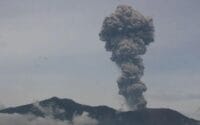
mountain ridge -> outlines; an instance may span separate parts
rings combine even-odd
[[[52,98],[41,101],[37,102],[39,103],[34,103],[20,106],[16,107],[7,108],[2,110],[0,110],[0,113],[14,114],[15,113],[26,115],[27,114],[32,114],[38,117],[45,117],[46,115],[50,115],[54,117],[56,119],[63,120],[67,120],[71,121],[72,120],[74,115],[80,115],[86,112],[88,113],[89,117],[93,118],[99,121],[99,125],[153,125],[199,125],[200,122],[196,120],[189,118],[174,110],[170,109],[151,109],[149,108],[140,110],[123,112],[114,109],[107,106],[91,106],[80,104],[70,99],[61,99],[57,97],[52,97]]]

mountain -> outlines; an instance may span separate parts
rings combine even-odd
[[[56,97],[55,97],[36,103],[15,107],[9,108],[1,110],[0,109],[0,113],[4,113],[11,114],[15,113],[22,114],[33,114],[38,117],[44,117],[49,114],[53,116],[56,119],[64,120],[68,120],[70,121],[73,119],[74,115],[80,115],[84,113],[85,112],[87,112],[89,116],[90,117],[97,120],[99,124],[100,125],[200,125],[199,123],[200,122],[193,119],[187,117],[183,115],[176,111],[169,109],[148,109],[150,108],[135,111],[121,112],[109,107],[105,106],[90,106],[79,104],[69,99],[60,99]]]

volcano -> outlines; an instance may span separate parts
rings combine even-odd
[[[55,119],[64,120],[72,120],[73,116],[76,115],[80,115],[84,112],[88,113],[89,117],[93,118],[97,120],[99,125],[200,125],[200,122],[196,120],[187,117],[176,111],[169,109],[151,109],[149,108],[133,111],[122,112],[106,106],[92,106],[84,105],[77,103],[74,101],[70,99],[61,99],[56,97],[52,97],[52,98],[41,101],[36,104],[38,104],[43,108],[47,108],[51,107],[51,108],[53,112],[52,114]],[[28,114],[32,114],[36,116],[37,117],[45,117],[46,114],[39,108],[33,103],[31,104],[29,104],[21,106],[8,108],[1,110],[0,109],[0,113],[13,114],[15,113],[24,115]],[[63,110],[60,112],[56,112],[58,108]]]

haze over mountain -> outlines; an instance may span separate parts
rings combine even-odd
[[[148,109],[148,108],[140,110],[124,112],[121,112],[109,107],[105,106],[93,106],[83,105],[75,102],[75,101],[68,99],[62,99],[55,97],[49,99],[35,103],[16,107],[8,108],[0,111],[1,115],[0,116],[3,114],[15,114],[16,116],[16,113],[25,117],[26,116],[34,115],[36,117],[32,118],[29,117],[30,122],[33,121],[39,117],[40,118],[51,118],[47,120],[50,122],[52,118],[55,121],[68,124],[70,125],[74,125],[78,124],[79,125],[112,125],[199,125],[199,122],[193,119],[187,117],[183,115],[176,111],[169,109]],[[1,122],[1,116],[0,118],[0,124]],[[80,122],[77,122],[77,118],[78,120]],[[9,119],[12,121],[12,118]],[[57,125],[57,123],[53,124]],[[16,118],[15,121],[17,120]],[[6,125],[8,124],[3,124]],[[15,125],[17,124],[12,124]]]

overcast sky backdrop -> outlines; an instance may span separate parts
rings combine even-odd
[[[118,90],[116,82],[117,77],[120,75],[120,71],[114,63],[110,61],[110,53],[105,51],[104,47],[104,43],[100,41],[98,36],[104,17],[110,15],[119,4],[126,4],[131,5],[145,15],[153,18],[155,27],[155,42],[151,44],[145,56],[143,56],[146,69],[143,79],[149,90],[145,93],[149,107],[169,107],[184,112],[193,112],[200,107],[200,48],[200,26],[200,1],[198,0],[0,0],[0,105],[11,106],[24,104],[54,96],[65,98],[71,98],[81,103],[92,105],[98,105],[102,104],[111,106],[118,109],[120,108],[123,102],[118,95]]]

